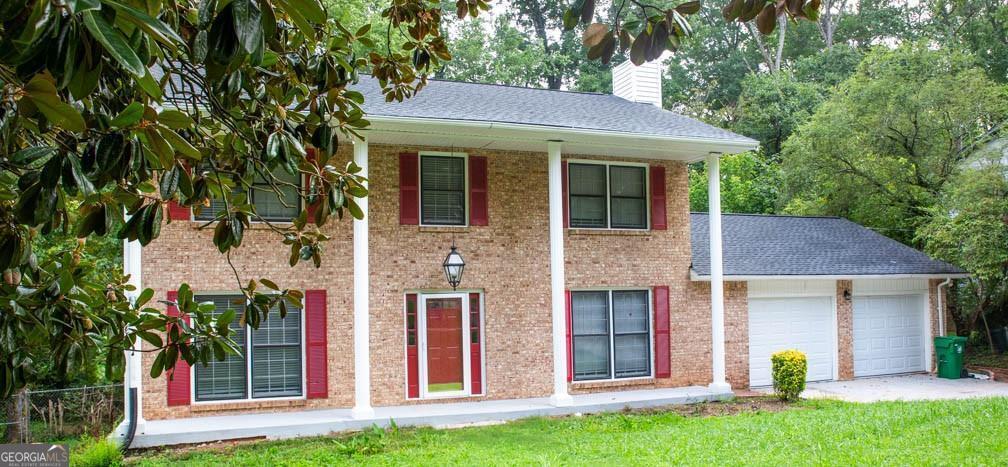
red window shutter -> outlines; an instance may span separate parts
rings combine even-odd
[[[655,376],[658,378],[667,378],[671,377],[670,364],[670,327],[669,304],[669,290],[668,286],[654,286],[653,290],[654,312],[654,323],[655,367]]]
[[[481,340],[482,340],[480,323],[481,321],[480,298],[480,294],[476,293],[469,293],[470,330],[471,394],[478,395],[483,393],[482,384]]]
[[[413,152],[411,153],[401,153],[399,157],[400,225],[419,225],[419,158],[418,153]]]
[[[191,375],[190,370],[190,365],[184,360],[179,358],[173,369],[168,372],[165,376],[167,381],[167,406],[184,406],[190,404],[190,379]],[[173,305],[168,305],[166,314],[171,317],[179,317],[179,311],[177,307]],[[177,291],[169,291],[166,297],[168,301],[174,302],[178,299],[178,295]],[[183,319],[188,323],[188,317],[183,315]]]
[[[666,230],[667,228],[666,186],[664,166],[650,166],[650,173],[651,211],[651,228],[654,230]]]
[[[566,312],[566,345],[567,357],[566,361],[567,365],[567,381],[569,382],[573,380],[572,341],[572,296],[570,290],[565,290]]]
[[[561,165],[562,189],[562,194],[563,224],[564,228],[569,228],[569,213],[568,178],[568,164],[565,160]]]
[[[190,214],[191,210],[189,207],[180,205],[177,201],[168,201],[168,219],[171,221],[188,221],[192,219]],[[185,169],[191,174],[191,168],[185,165]]]
[[[306,343],[305,352],[306,357],[305,366],[306,372],[307,398],[328,398],[327,382],[328,378],[327,369],[327,297],[326,290],[305,290],[305,339]]]
[[[484,226],[488,225],[488,216],[487,161],[486,157],[482,156],[471,156],[468,158],[469,180],[470,214],[469,224],[473,226]]]
[[[405,326],[406,336],[406,359],[407,381],[407,398],[414,399],[419,397],[419,374],[418,351],[418,338],[417,331],[418,321],[417,312],[418,314],[417,294],[406,294]]]
[[[314,223],[316,210],[321,201],[317,200],[315,203],[306,204],[305,209],[307,211],[307,215],[306,215],[308,223]],[[316,163],[316,148],[306,148],[307,155],[306,156],[307,160],[312,164]],[[303,183],[304,183],[303,189],[308,190],[311,186],[311,176],[305,175]]]

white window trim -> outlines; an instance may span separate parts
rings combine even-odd
[[[196,367],[199,363],[190,366],[190,405],[196,405],[237,404],[235,403],[305,400],[307,399],[306,389],[306,348],[305,307],[302,299],[300,317],[301,339],[300,343],[301,353],[301,396],[267,397],[258,398],[252,397],[252,378],[251,357],[247,354],[245,359],[246,369],[246,396],[243,398],[210,400],[198,401],[196,397]],[[193,299],[197,296],[241,296],[235,292],[219,291],[193,293]],[[246,324],[246,354],[251,347],[251,339],[252,329],[250,325]],[[240,319],[239,315],[234,319]]]
[[[568,230],[626,231],[642,232],[651,231],[651,206],[650,167],[648,163],[633,162],[605,161],[586,159],[570,159],[565,161],[568,165],[568,173],[565,190],[566,191],[567,217],[570,220]],[[571,194],[569,169],[570,164],[583,165],[601,165],[606,167],[605,176],[605,182],[606,188],[605,192],[606,214],[606,227],[577,227],[572,224],[571,205],[570,198]],[[625,167],[644,167],[645,228],[622,227],[612,227],[611,205],[610,166]]]
[[[481,397],[487,394],[485,328],[485,294],[480,290],[460,290],[450,292],[433,290],[407,291],[404,295],[403,318],[405,324],[408,319],[408,310],[405,295],[413,294],[417,295],[416,323],[419,397],[415,398],[406,397],[407,400],[422,400],[456,398]],[[469,311],[467,306],[470,293],[475,293],[479,295],[479,333],[480,355],[481,392],[477,394],[472,394],[471,381],[471,351],[463,351],[464,365],[464,384],[463,391],[457,391],[432,394],[427,393],[426,334],[426,298],[440,298],[456,296],[462,297],[464,309],[463,318],[464,337],[463,341],[467,346],[471,344]],[[408,375],[408,338],[404,333],[403,337],[404,375]],[[408,394],[409,378],[404,378],[404,394]]]
[[[417,192],[418,226],[423,227],[448,228],[465,228],[470,226],[470,205],[469,194],[470,190],[469,179],[469,153],[459,152],[431,151],[423,151],[418,153],[417,170]],[[464,193],[463,192],[464,206],[464,220],[463,224],[438,224],[424,223],[423,216],[422,158],[426,156],[451,157],[464,158],[463,171]]]
[[[583,292],[607,292],[608,298],[609,344],[609,353],[610,373],[608,378],[576,379],[573,363],[574,353],[573,310],[573,300],[571,304],[571,361],[572,378],[571,383],[576,384],[586,384],[600,382],[646,380],[655,378],[655,342],[654,325],[653,292],[650,287],[592,287],[588,288],[570,289],[570,293]],[[615,353],[614,342],[615,336],[613,314],[613,293],[619,291],[647,291],[647,318],[650,349],[649,354],[649,374],[640,376],[616,377],[615,372]]]

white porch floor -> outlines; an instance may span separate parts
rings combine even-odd
[[[199,417],[183,419],[148,421],[136,434],[131,447],[136,448],[181,444],[190,444],[235,439],[264,437],[270,439],[323,435],[335,432],[358,430],[374,425],[385,426],[393,419],[398,426],[440,426],[511,420],[528,417],[616,411],[626,408],[643,408],[677,404],[686,404],[731,398],[734,394],[699,386],[677,388],[625,391],[578,395],[573,396],[573,405],[569,407],[555,407],[549,404],[549,398],[539,398],[436,404],[376,407],[374,418],[352,419],[349,409],[306,410],[302,411]]]

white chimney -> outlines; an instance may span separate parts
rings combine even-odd
[[[647,62],[639,66],[635,66],[628,60],[613,68],[612,73],[613,95],[634,102],[648,103],[662,108],[662,72],[665,55],[657,60]]]

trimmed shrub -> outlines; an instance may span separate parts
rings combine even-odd
[[[776,396],[784,401],[796,401],[805,387],[807,371],[807,360],[804,352],[792,349],[774,353],[771,357],[773,384]]]
[[[78,445],[71,450],[69,460],[71,466],[77,467],[120,466],[123,464],[123,456],[118,444],[116,442],[103,437],[99,438],[83,437]]]

